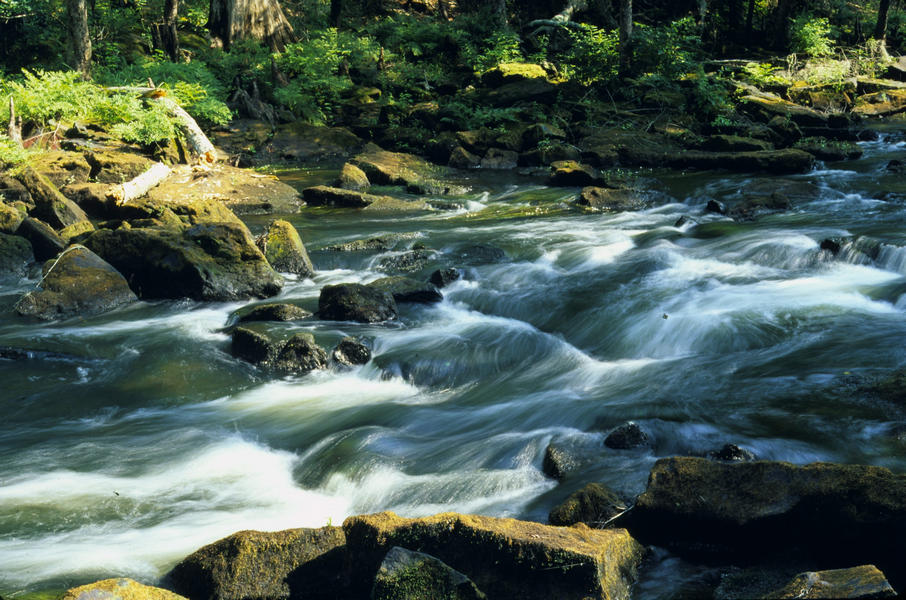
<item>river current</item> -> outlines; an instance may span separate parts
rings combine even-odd
[[[859,392],[859,384],[906,363],[906,179],[883,168],[890,159],[906,159],[904,137],[886,132],[879,141],[861,143],[865,156],[781,180],[808,192],[795,197],[793,210],[740,223],[704,210],[710,198],[732,204],[748,190],[776,177],[719,173],[642,172],[637,184],[652,193],[650,207],[635,212],[584,214],[564,208],[578,189],[545,187],[538,179],[481,170],[460,176],[472,191],[457,209],[402,215],[311,208],[289,218],[298,228],[319,271],[313,280],[289,279],[279,298],[315,311],[320,287],[338,282],[367,282],[384,276],[383,265],[418,242],[430,257],[419,278],[442,266],[461,267],[464,277],[443,290],[445,300],[435,305],[402,304],[399,322],[368,325],[312,319],[273,326],[276,332],[310,331],[326,349],[348,334],[368,340],[375,357],[366,367],[279,378],[231,357],[225,327],[232,312],[247,303],[147,302],[95,318],[43,324],[23,323],[8,310],[36,279],[4,280],[0,286],[0,347],[29,350],[0,357],[0,596],[14,598],[118,575],[153,582],[185,555],[236,530],[339,525],[346,516],[390,509],[408,517],[454,511],[546,521],[548,511],[588,481],[603,482],[630,500],[644,489],[650,468],[660,456],[705,454],[731,442],[769,461],[869,463],[906,473],[905,411]],[[666,597],[692,567],[661,556],[635,589],[637,598]],[[632,419],[652,436],[649,448],[616,451],[602,445],[608,431]],[[575,452],[581,466],[559,483],[541,473],[545,448],[552,442]],[[391,251],[337,252],[325,248],[357,239],[399,234]],[[330,180],[335,173],[314,170],[287,176],[301,187]],[[828,237],[844,241],[836,257],[819,246]],[[257,234],[270,217],[252,217],[248,224]],[[490,246],[506,253],[482,261]],[[684,214],[699,222],[675,226]]]

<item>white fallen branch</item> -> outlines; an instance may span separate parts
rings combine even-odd
[[[121,205],[143,196],[169,176],[171,172],[170,168],[165,164],[158,162],[153,165],[147,170],[133,179],[120,185],[114,186],[108,195],[114,199],[118,205]]]

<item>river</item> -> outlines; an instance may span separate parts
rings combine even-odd
[[[859,383],[906,363],[906,178],[883,169],[890,159],[906,159],[904,136],[885,132],[878,141],[862,143],[864,157],[783,180],[804,192],[791,211],[740,223],[704,210],[709,199],[732,202],[772,177],[718,173],[642,172],[639,185],[652,192],[650,207],[636,212],[587,215],[563,208],[578,190],[546,187],[538,180],[510,173],[474,172],[460,176],[472,191],[457,209],[405,215],[311,208],[292,216],[319,270],[314,280],[289,280],[279,298],[316,311],[319,289],[326,284],[377,280],[384,262],[420,242],[430,256],[419,277],[441,266],[461,266],[464,277],[446,288],[439,305],[402,304],[399,322],[372,325],[310,320],[272,326],[278,332],[309,331],[328,350],[346,334],[368,339],[375,359],[364,367],[280,379],[231,357],[224,326],[241,303],[147,302],[91,319],[42,324],[23,323],[8,310],[36,280],[4,280],[0,289],[0,347],[30,350],[0,359],[0,596],[16,598],[121,574],[151,583],[189,552],[235,531],[339,524],[348,515],[389,510],[411,517],[449,510],[545,521],[549,510],[587,482],[602,481],[629,499],[642,491],[654,460],[668,455],[704,455],[730,442],[770,460],[875,464],[906,472],[905,411],[859,392]],[[643,574],[635,598],[665,598],[697,569],[662,552]],[[580,457],[580,468],[558,484],[540,470],[546,446],[553,441]],[[615,451],[602,445],[607,432],[630,419],[651,435],[651,447]],[[401,233],[390,251],[336,252],[323,248],[352,240]],[[333,171],[288,172],[287,180],[302,187],[330,180]],[[818,247],[825,238],[850,239],[836,256]],[[258,233],[269,218],[251,217],[248,225]],[[674,226],[684,214],[701,224]]]

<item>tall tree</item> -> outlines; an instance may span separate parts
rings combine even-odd
[[[632,0],[620,0],[619,31],[620,75],[627,75],[630,71],[632,52]]]
[[[92,52],[88,29],[88,11],[87,0],[66,0],[68,46],[67,44],[67,58],[70,68],[79,71],[85,75],[89,75]]]
[[[878,41],[882,55],[886,56],[886,34],[888,26],[888,21],[890,5],[890,0],[880,0],[876,24],[873,36],[874,39]]]
[[[789,45],[790,37],[790,29],[791,19],[796,8],[797,8],[801,0],[779,0],[774,13],[774,24],[775,28],[774,35],[774,46],[777,48],[785,48]]]
[[[178,5],[178,0],[165,0],[163,19],[163,23],[157,23],[152,25],[152,39],[155,48],[162,50],[167,54],[171,61],[175,62],[179,60],[179,44],[177,27]]]
[[[494,0],[493,5],[493,10],[494,18],[497,24],[502,27],[506,26],[508,22],[506,0]]]
[[[283,12],[278,0],[211,0],[207,27],[211,35],[213,43],[228,50],[233,42],[247,38],[251,38],[263,41],[274,51],[282,51],[288,43],[295,41],[295,35]]]
[[[331,0],[330,5],[330,9],[329,22],[332,27],[339,28],[341,20],[342,10],[343,7],[342,0]]]

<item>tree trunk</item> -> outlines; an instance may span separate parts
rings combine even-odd
[[[888,26],[888,20],[890,5],[890,0],[880,0],[876,24],[873,37],[883,43],[884,43]]]
[[[233,42],[247,38],[251,38],[263,41],[274,51],[283,51],[288,43],[295,41],[294,33],[281,8],[278,0],[211,0],[207,27],[211,34],[213,44],[228,50]]]
[[[632,48],[632,0],[620,0],[619,33],[620,74],[624,76],[628,75],[631,66]]]
[[[122,205],[147,194],[150,190],[158,185],[169,176],[171,172],[170,168],[159,162],[154,164],[144,172],[128,182],[115,186],[108,192],[108,196],[114,199],[118,205]]]
[[[79,71],[85,76],[89,75],[90,66],[92,53],[88,30],[88,13],[86,0],[66,0],[68,44],[67,49],[67,57],[70,68]]]
[[[755,0],[749,0],[747,12],[746,16],[745,29],[745,42],[748,44],[752,40],[753,28],[753,24],[755,8]]]
[[[493,10],[495,22],[501,27],[506,27],[507,23],[508,23],[507,14],[506,0],[494,0]]]
[[[798,0],[779,0],[775,12],[774,27],[775,25],[774,40],[774,47],[780,49],[784,49],[788,47],[790,34],[790,20],[795,9],[799,2]]]
[[[329,22],[332,27],[339,28],[341,20],[342,8],[342,0],[331,0],[330,7],[330,11]]]
[[[166,0],[164,8],[163,23],[153,24],[151,32],[154,48],[161,50],[167,54],[171,61],[176,62],[179,60],[179,44],[177,26],[178,4],[178,0]]]

